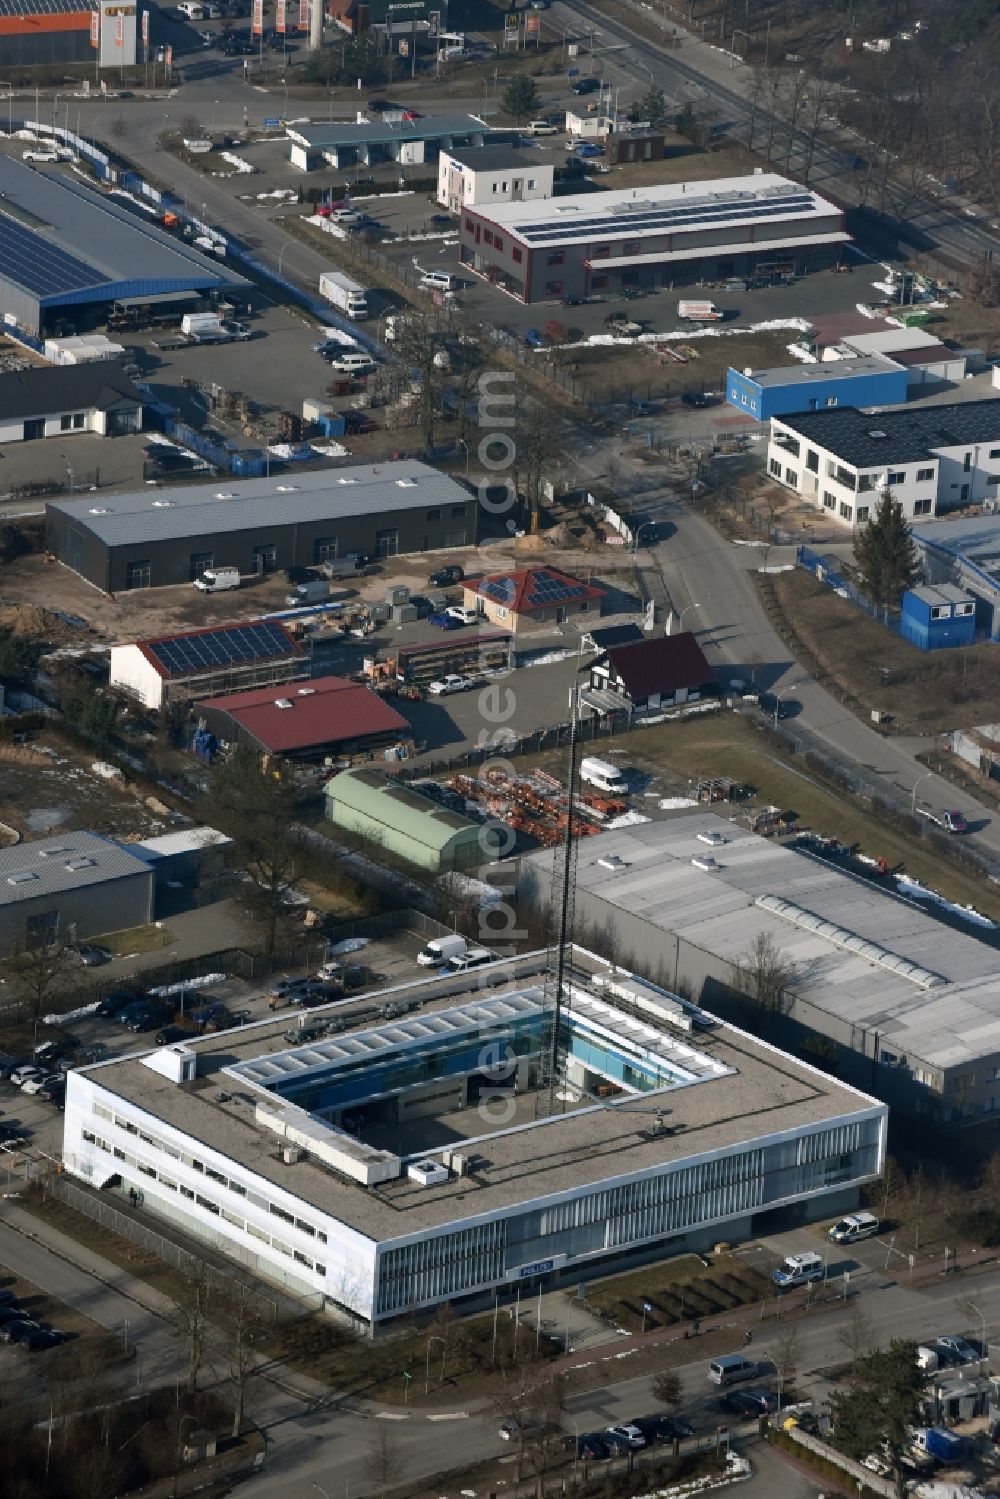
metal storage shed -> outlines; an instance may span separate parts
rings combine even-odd
[[[337,827],[362,835],[391,854],[431,872],[471,868],[499,857],[500,830],[494,826],[477,824],[444,807],[419,790],[377,770],[365,767],[341,772],[325,787],[326,815]]]

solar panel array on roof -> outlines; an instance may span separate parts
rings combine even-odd
[[[161,640],[142,642],[145,651],[152,656],[165,675],[175,677],[205,669],[296,654],[296,645],[280,625],[262,621]]]
[[[501,604],[506,604],[512,601],[516,592],[517,585],[514,579],[509,576],[485,580],[480,586],[480,592],[486,596]]]
[[[26,228],[5,214],[0,212],[0,265],[3,275],[10,281],[42,297],[91,287],[106,279],[103,274],[82,260],[45,241],[40,235]]]
[[[565,598],[575,598],[581,593],[580,583],[576,579],[566,578],[541,570],[533,575],[530,586],[529,599],[532,604],[555,602]]]
[[[815,213],[818,205],[810,192],[779,197],[773,197],[764,202],[755,201],[753,195],[730,195],[718,202],[703,199],[673,207],[641,206],[637,212],[622,213],[621,207],[585,218],[555,219],[523,226],[510,226],[525,240],[561,238],[574,238],[589,230],[600,233],[669,230],[743,219],[767,219],[790,213]]]

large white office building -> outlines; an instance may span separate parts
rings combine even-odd
[[[553,1014],[542,954],[480,972],[481,983],[439,976],[308,1014],[309,1028],[328,1021],[326,1034],[298,1041],[285,1017],[102,1063],[70,1075],[65,1114],[64,1170],[109,1194],[140,1190],[144,1209],[277,1283],[322,1297],[370,1326],[445,1301],[459,1302],[517,1287],[571,1283],[610,1268],[847,1210],[883,1164],[887,1108],[861,1092],[579,951],[573,958],[560,1038],[561,1080],[556,1094],[538,1084]]]
[[[812,501],[825,516],[849,528],[868,522],[881,492],[888,488],[909,519],[928,517],[949,509],[995,501],[1000,495],[1000,400],[990,400],[874,412],[847,407],[772,418],[767,458],[768,477]]]

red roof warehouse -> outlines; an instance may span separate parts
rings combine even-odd
[[[206,728],[220,740],[248,743],[264,752],[300,759],[314,759],[330,754],[342,756],[363,751],[380,749],[412,736],[408,720],[364,686],[336,676],[330,676],[200,700],[196,709]]]

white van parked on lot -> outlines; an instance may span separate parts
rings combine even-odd
[[[779,1289],[793,1288],[823,1279],[825,1271],[823,1258],[817,1252],[805,1252],[788,1256],[772,1273],[772,1280]]]
[[[454,957],[464,955],[468,945],[465,938],[457,934],[448,935],[433,939],[418,953],[416,961],[421,966],[433,967],[442,965]]]
[[[439,271],[422,272],[420,283],[420,287],[449,291],[454,289],[455,279],[450,273]]]
[[[331,360],[330,368],[339,372],[358,375],[370,373],[376,370],[377,366],[376,361],[368,355],[360,353],[345,353]]]
[[[580,762],[580,780],[595,786],[603,792],[613,795],[625,795],[628,791],[627,784],[618,768],[609,763],[593,757],[586,757]]]
[[[497,954],[483,947],[469,947],[465,953],[451,957],[445,966],[446,973],[461,973],[496,961]]]
[[[205,18],[204,6],[196,0],[181,0],[177,7],[179,13],[186,17],[187,19],[200,21]]]
[[[199,577],[193,581],[193,586],[202,592],[211,593],[239,588],[241,581],[241,576],[238,566],[226,565],[228,566],[207,567]]]

